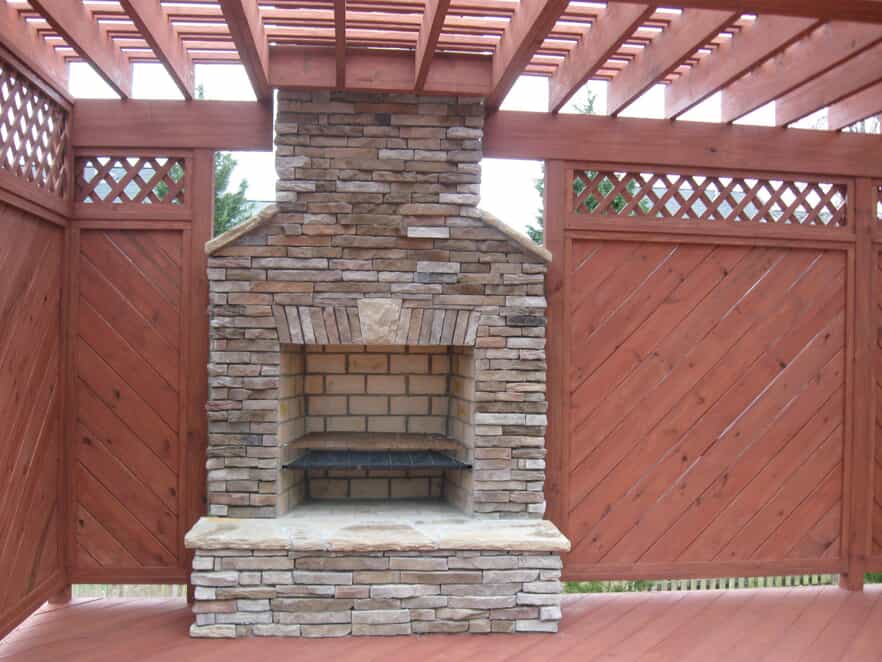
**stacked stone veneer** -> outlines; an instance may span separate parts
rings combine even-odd
[[[432,633],[556,632],[560,618],[560,557],[554,553],[466,551],[342,553],[222,550],[200,550],[194,559],[195,619],[190,635],[201,637],[274,636],[326,637],[352,635],[398,635]]]
[[[325,345],[325,351],[344,352],[338,345],[396,344],[453,346],[447,428],[464,447],[474,470],[455,477],[451,500],[478,517],[540,518],[544,511],[546,392],[544,277],[547,257],[477,210],[484,108],[478,99],[281,91],[278,98],[277,133],[278,208],[210,243],[209,265],[211,334],[208,471],[209,514],[236,517],[275,517],[296,503],[296,478],[279,467],[290,454],[288,445],[305,432],[308,419],[304,351],[299,345]],[[373,300],[384,300],[396,313],[392,324],[382,316],[363,306]],[[388,339],[381,336],[384,325],[394,329]],[[336,414],[321,415],[325,425]]]

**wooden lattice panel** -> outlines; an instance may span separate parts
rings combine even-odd
[[[67,153],[69,148],[67,111],[21,74],[9,63],[0,58],[0,167],[52,194],[63,197],[67,194]]]
[[[573,199],[575,212],[589,216],[666,218],[679,220],[831,227],[841,227],[847,224],[848,185],[844,182],[767,179],[734,176],[704,175],[643,171],[575,170],[573,176]]]
[[[77,201],[82,203],[97,204],[179,205],[185,204],[186,184],[186,160],[178,157],[152,156],[148,157],[95,155],[76,158]]]
[[[840,540],[846,351],[846,254],[841,251],[699,244],[579,240],[572,243],[571,292],[567,294],[567,445],[566,533],[574,548],[567,561],[574,576],[580,568],[608,569],[610,577],[623,568],[647,573],[662,566],[669,577],[702,563],[713,564],[717,573],[736,572],[726,564],[775,562],[822,563],[840,558]]]

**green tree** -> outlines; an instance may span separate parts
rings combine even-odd
[[[237,189],[232,191],[228,190],[232,173],[238,163],[230,153],[216,152],[214,156],[215,178],[215,198],[214,231],[215,236],[220,234],[239,224],[251,216],[254,210],[254,204],[247,200],[248,183],[246,179],[241,180]]]

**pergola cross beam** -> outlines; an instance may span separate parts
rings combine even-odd
[[[92,65],[96,71],[118,95],[125,99],[132,96],[132,67],[109,37],[103,32],[86,7],[78,0],[32,0],[31,4],[77,53]]]
[[[673,19],[667,28],[637,55],[609,84],[607,95],[607,114],[617,115],[645,92],[675,69],[699,48],[715,37],[724,29],[738,19],[740,13],[727,11],[697,10],[686,10]]]
[[[168,72],[185,99],[189,100],[194,97],[194,74],[193,65],[189,54],[183,47],[159,1],[160,0],[119,0],[122,7]]]

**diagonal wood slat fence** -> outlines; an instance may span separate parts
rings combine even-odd
[[[841,573],[848,585],[860,585],[865,570],[882,568],[882,424],[873,421],[882,389],[880,329],[882,263],[879,258],[882,220],[879,185],[871,180],[792,176],[781,173],[727,172],[552,161],[546,163],[546,242],[556,255],[549,278],[549,512],[574,545],[565,562],[565,577],[575,580]]]

